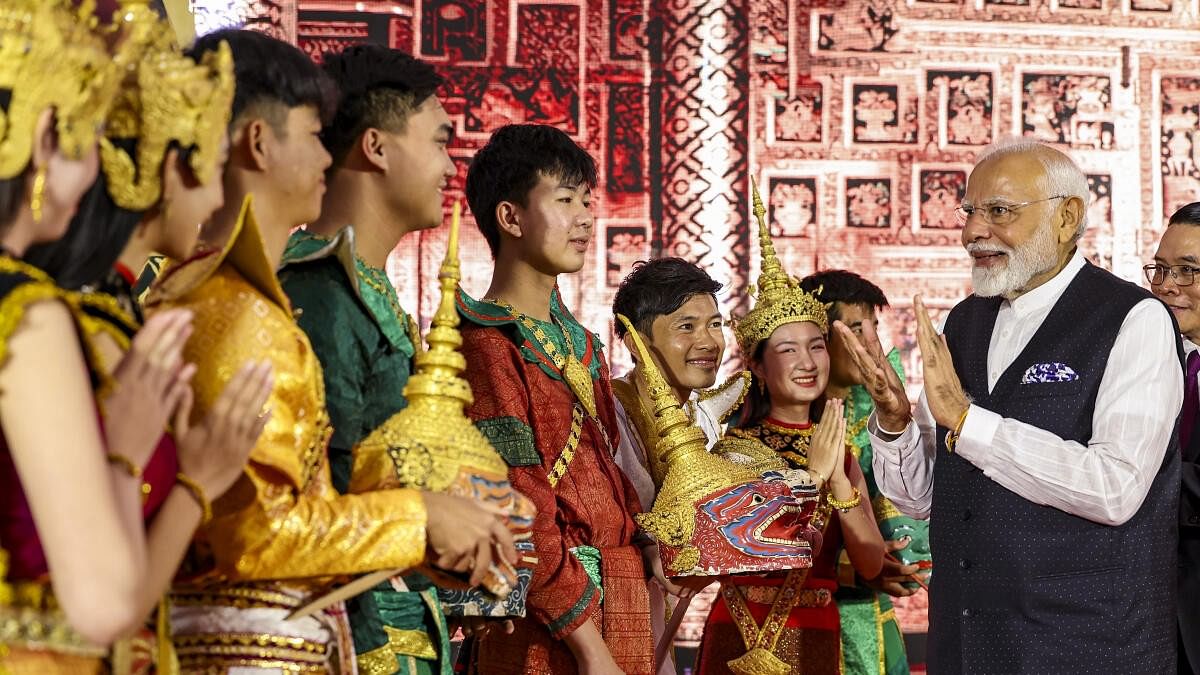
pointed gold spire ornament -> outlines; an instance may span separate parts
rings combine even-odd
[[[507,477],[508,465],[466,415],[465,409],[474,399],[469,385],[461,375],[466,367],[454,294],[461,276],[458,255],[458,236],[462,205],[454,203],[446,255],[438,275],[442,295],[426,338],[427,348],[414,356],[414,372],[403,390],[409,405],[386,421],[355,447],[350,492],[362,492],[393,488],[416,488],[469,498],[498,507],[507,514],[507,521],[524,559],[515,568],[498,555],[482,585],[490,596],[467,587],[461,579],[429,567],[421,569],[439,584],[439,598],[447,614],[459,616],[524,616],[524,589],[532,578],[533,548],[531,534],[534,512],[533,503],[512,488]]]
[[[769,229],[765,220],[766,211],[755,182],[751,177],[753,211],[758,225],[761,261],[757,292],[752,288],[750,292],[756,302],[755,307],[736,323],[734,328],[742,354],[751,355],[760,342],[767,339],[781,325],[805,321],[809,321],[817,325],[824,334],[828,332],[827,308],[816,296],[803,290],[797,280],[786,274],[775,251]]]

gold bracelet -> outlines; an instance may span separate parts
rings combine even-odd
[[[176,474],[176,481],[189,492],[201,508],[202,514],[200,525],[206,525],[212,518],[212,511],[211,504],[207,498],[202,488],[197,482],[181,472]]]
[[[948,432],[945,439],[946,446],[949,453],[953,453],[956,444],[970,409],[970,403],[963,412],[953,430]]]
[[[830,506],[843,513],[846,513],[861,504],[861,494],[857,488],[852,486],[852,494],[851,498],[845,501],[836,500],[831,491],[827,494],[827,501]]]
[[[142,475],[142,469],[126,456],[114,453],[109,453],[107,457],[108,462],[119,466],[124,469],[127,474],[132,478],[140,478]]]

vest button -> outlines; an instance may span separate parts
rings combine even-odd
[[[961,569],[966,570],[970,569],[971,565],[971,561],[965,558],[959,560],[959,565]]]
[[[970,520],[970,519],[972,515],[970,510],[965,508],[962,515],[962,519],[965,521]]]
[[[971,615],[971,610],[968,608],[964,608],[961,613],[964,618],[969,618]]]

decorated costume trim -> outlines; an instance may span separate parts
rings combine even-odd
[[[562,381],[563,375],[550,355],[529,328],[522,324],[517,315],[497,303],[472,298],[459,287],[456,299],[458,309],[463,318],[477,325],[495,327],[512,326],[521,338],[517,345],[524,359],[537,365],[551,378]],[[566,350],[558,326],[562,327],[569,334],[572,350],[578,360],[588,371],[594,381],[600,378],[600,353],[604,347],[598,336],[585,329],[563,305],[557,286],[550,297],[550,311],[554,323],[536,322],[543,325],[545,333],[560,351]]]
[[[412,318],[401,306],[395,290],[387,276],[385,270],[368,265],[356,252],[353,226],[347,226],[332,237],[325,237],[302,230],[293,233],[288,242],[280,270],[286,274],[286,266],[316,261],[332,257],[339,262],[355,294],[393,348],[410,358],[414,355],[420,337],[413,338],[415,325]]]
[[[599,592],[598,587],[592,581],[590,572],[588,575],[588,584],[584,592],[572,607],[572,608],[561,616],[549,622],[547,627],[552,634],[557,634],[564,630],[575,622],[585,611]]]
[[[35,302],[51,299],[61,300],[70,305],[70,299],[42,270],[6,255],[0,255],[0,275],[16,277],[13,281],[14,286],[0,300],[0,366],[6,361],[8,353],[8,343],[11,336],[17,329],[23,319],[26,308]]]
[[[532,428],[516,417],[506,416],[475,421],[475,425],[491,443],[509,466],[528,466],[541,465],[542,459],[536,447]]]

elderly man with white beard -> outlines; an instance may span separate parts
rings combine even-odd
[[[931,518],[930,540],[935,570],[931,580],[929,672],[933,675],[964,673],[1120,673],[1163,674],[1175,672],[1175,551],[1180,462],[1175,430],[1182,399],[1181,349],[1171,315],[1150,293],[1087,262],[1077,250],[1090,195],[1084,174],[1064,153],[1031,141],[1015,140],[984,150],[972,172],[959,211],[963,243],[971,259],[974,293],[952,309],[939,336],[920,298],[913,299],[926,385],[914,412],[872,332],[858,339],[843,325],[835,325],[850,346],[877,408],[870,422],[874,471],[882,491],[907,515]]]

